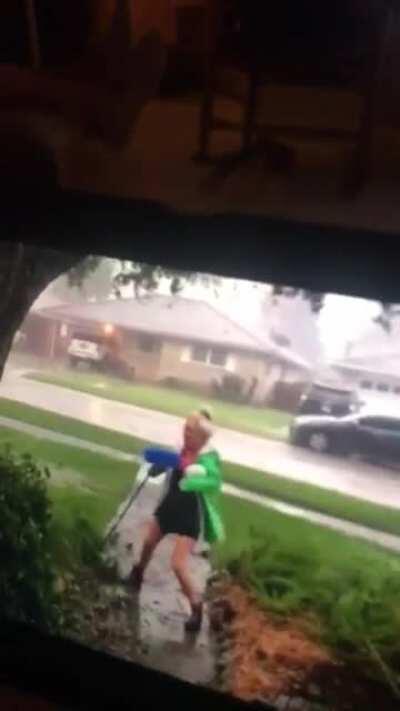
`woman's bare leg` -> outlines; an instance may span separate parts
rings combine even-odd
[[[140,591],[143,581],[145,571],[151,559],[155,549],[163,536],[158,523],[156,519],[154,518],[147,523],[147,530],[144,538],[143,545],[139,561],[133,568],[128,579],[129,584],[138,592]]]
[[[144,539],[142,550],[138,566],[143,574],[150,561],[155,549],[161,540],[163,536],[158,523],[156,519],[154,518],[148,522],[147,529]]]
[[[192,552],[195,545],[195,541],[189,537],[179,536],[177,538],[172,556],[171,565],[174,572],[180,584],[182,591],[188,600],[192,608],[201,603],[201,597],[196,591],[188,571],[188,563],[189,557]]]

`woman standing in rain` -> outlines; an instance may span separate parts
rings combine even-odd
[[[191,614],[185,625],[186,631],[196,633],[201,629],[203,614],[203,602],[201,594],[196,589],[188,570],[189,557],[193,552],[196,544],[201,536],[209,544],[222,540],[224,536],[224,529],[218,506],[218,497],[222,484],[221,465],[219,456],[212,443],[213,428],[209,412],[203,410],[189,416],[184,424],[183,447],[180,453],[179,467],[167,473],[165,486],[161,500],[149,522],[140,559],[131,572],[130,583],[138,593],[142,585],[145,571],[156,547],[165,536],[172,534],[176,537],[171,561],[171,565],[183,592],[190,604]],[[156,476],[162,473],[160,468],[152,467],[150,475]]]

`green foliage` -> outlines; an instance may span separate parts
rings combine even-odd
[[[76,572],[83,568],[96,568],[100,566],[101,562],[102,539],[88,518],[80,511],[76,516],[71,514],[71,509],[68,517],[54,519],[51,524],[51,541],[50,545],[52,556],[56,563],[58,569],[72,573]]]
[[[303,299],[309,303],[312,313],[319,314],[324,305],[325,299],[325,294],[323,293],[310,291],[282,285],[273,285],[273,296],[278,297],[293,298],[300,295]]]
[[[8,448],[0,453],[0,516],[1,522],[0,545],[0,606],[2,618],[32,624],[48,630],[57,630],[60,620],[60,612],[55,591],[55,570],[49,548],[49,537],[51,518],[51,506],[47,493],[48,471],[40,469],[28,455],[17,456]]]
[[[246,385],[245,379],[235,374],[226,374],[220,379],[215,379],[212,384],[213,394],[215,398],[238,404],[242,404],[247,400]]]
[[[386,573],[355,560],[353,567],[346,561],[333,563],[321,556],[321,550],[301,540],[283,541],[265,531],[252,531],[252,542],[238,557],[231,559],[228,566],[231,573],[254,592],[259,600],[268,610],[280,615],[312,615],[315,619],[315,626],[324,641],[336,650],[338,654],[369,671],[373,675],[390,683],[391,687],[400,691],[400,564],[395,560],[388,561]]]
[[[120,295],[120,288],[132,283],[136,296],[156,291],[161,281],[165,278],[169,283],[170,294],[175,295],[182,291],[186,284],[200,283],[208,288],[212,286],[216,289],[220,282],[220,278],[213,275],[202,274],[195,272],[187,272],[157,265],[152,265],[136,262],[122,261],[119,272],[115,276],[114,283],[116,295]]]
[[[101,564],[102,539],[90,519],[91,507],[87,506],[88,516],[83,514],[85,502],[75,496],[68,507],[62,506],[66,501],[65,497],[54,502],[49,482],[50,472],[45,468],[39,467],[30,455],[18,455],[8,446],[0,452],[0,513],[2,524],[0,536],[0,555],[2,563],[0,573],[0,608],[3,619],[31,624],[49,632],[59,632],[66,621],[64,613],[64,593],[59,588],[59,580],[88,568],[95,568]]]

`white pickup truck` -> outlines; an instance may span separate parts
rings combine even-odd
[[[72,337],[67,351],[70,365],[73,369],[85,363],[89,368],[93,369],[116,376],[125,380],[133,380],[135,376],[135,370],[132,364],[127,361],[120,353],[116,353],[108,344],[104,336],[80,332],[75,332]]]
[[[94,364],[100,365],[104,360],[107,350],[101,340],[95,336],[84,334],[74,334],[69,345],[68,350],[69,361],[71,366],[74,367],[81,363]]]

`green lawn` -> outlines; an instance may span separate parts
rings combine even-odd
[[[50,543],[55,562],[60,569],[68,569],[80,564],[82,557],[82,547],[87,539],[87,535],[78,527],[81,520],[88,522],[96,537],[102,537],[107,524],[112,518],[121,502],[128,495],[138,468],[132,463],[119,461],[90,452],[86,450],[67,446],[44,440],[5,428],[0,428],[0,448],[9,444],[15,453],[29,454],[43,467],[47,467],[52,475],[49,481],[49,492],[53,507],[53,519],[51,524]]]
[[[49,484],[51,495],[55,508],[56,517],[68,516],[71,508],[77,513],[85,514],[89,512],[92,524],[100,532],[112,517],[120,503],[130,491],[137,468],[133,463],[120,461],[81,449],[44,440],[5,428],[0,428],[0,448],[9,444],[15,452],[22,454],[28,453],[43,466],[47,466],[52,474]]]
[[[400,536],[400,510],[381,506],[312,485],[292,480],[229,463],[224,463],[224,480],[246,490],[354,522],[379,530]],[[146,443],[130,436],[83,423],[79,421],[4,399],[0,399],[0,415],[97,443],[128,453],[136,454],[141,452]],[[59,449],[59,445],[53,444],[54,449]]]
[[[341,568],[373,570],[381,576],[390,569],[396,570],[400,576],[400,560],[396,555],[359,540],[303,520],[296,519],[274,511],[266,511],[264,507],[229,496],[223,496],[222,508],[227,534],[227,540],[216,547],[215,554],[219,563],[224,564],[245,552],[254,542],[254,532],[258,531],[266,535],[268,540],[278,540],[282,547],[300,551],[311,551],[318,558],[326,561],[326,564]]]
[[[71,389],[99,396],[108,399],[142,407],[183,417],[200,406],[205,401],[200,396],[164,387],[135,384],[131,384],[97,374],[64,371],[56,374],[44,373],[33,373],[26,377],[40,382],[58,385]],[[241,405],[234,405],[217,400],[207,399],[207,404],[212,408],[215,421],[218,426],[265,437],[283,439],[286,435],[286,429],[290,419],[289,414],[266,408],[258,408]]]

